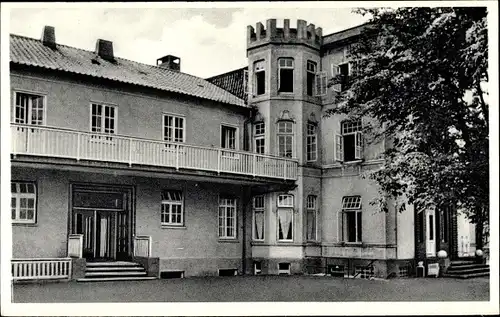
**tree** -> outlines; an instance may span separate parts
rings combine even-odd
[[[369,143],[385,138],[390,145],[383,155],[385,159],[382,167],[367,176],[379,183],[380,197],[375,203],[383,210],[387,210],[386,198],[394,197],[401,212],[409,204],[415,204],[419,210],[453,204],[465,212],[480,232],[489,219],[488,104],[487,100],[488,66],[487,13],[485,8],[418,8],[360,9],[356,13],[372,15],[351,53],[356,63],[354,72],[348,81],[348,88],[338,95],[337,107],[327,111],[327,115],[346,114],[352,119],[364,117],[372,118],[364,129],[369,138],[364,142]],[[346,78],[334,78],[332,84]]]

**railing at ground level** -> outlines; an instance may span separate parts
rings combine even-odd
[[[175,143],[166,142],[108,134],[99,134],[51,127],[15,124],[11,124],[12,154],[17,154],[64,158],[124,163],[131,165],[144,165],[210,171],[225,173],[293,180],[297,179],[297,168],[298,164],[296,160],[247,152]]]
[[[72,261],[68,258],[48,258],[46,259],[12,259],[11,262],[12,277],[14,281],[19,280],[29,280],[52,279],[71,279],[71,273]]]
[[[141,257],[151,257],[152,253],[152,240],[151,236],[134,236],[133,241],[134,252],[134,256]]]

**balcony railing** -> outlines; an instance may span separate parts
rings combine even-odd
[[[99,134],[52,127],[11,124],[12,154],[17,154],[52,157],[68,158],[78,160],[85,160],[126,163],[130,166],[137,165],[168,167],[179,169],[201,170],[214,172],[293,180],[297,179],[297,160],[270,156],[247,152],[191,145],[180,143],[172,143],[117,135]]]

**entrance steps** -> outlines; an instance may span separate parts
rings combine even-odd
[[[466,279],[469,278],[489,276],[490,274],[490,269],[488,264],[482,264],[476,263],[472,260],[460,260],[456,261],[452,261],[449,266],[446,273],[443,274],[443,277],[449,277]]]
[[[156,279],[156,277],[147,276],[146,270],[138,263],[122,261],[115,262],[87,262],[85,274],[84,278],[77,279],[78,282],[88,282],[111,281],[145,280],[149,280]]]

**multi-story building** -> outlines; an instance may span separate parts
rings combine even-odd
[[[418,212],[411,209],[397,213],[393,203],[385,214],[368,203],[378,195],[377,185],[361,177],[361,173],[380,166],[388,142],[366,143],[362,131],[363,122],[353,122],[339,116],[324,117],[325,110],[335,106],[335,95],[343,89],[342,84],[327,87],[327,82],[338,73],[348,75],[350,70],[349,45],[357,40],[363,26],[324,36],[321,29],[300,19],[294,29],[286,19],[279,29],[274,19],[248,27],[247,46],[248,66],[207,80],[180,72],[180,58],[169,55],[158,59],[154,67],[114,56],[112,42],[99,39],[93,52],[56,44],[54,27],[45,27],[41,40],[11,34],[10,43],[12,178],[13,268],[16,276],[27,276],[26,272],[71,256],[62,266],[72,268],[74,277],[106,276],[98,270],[117,261],[138,262],[154,277],[241,274],[291,274],[324,272],[328,269],[367,276],[405,275],[414,271],[415,260],[436,261],[436,251],[443,249],[452,257],[459,256],[456,214],[452,209]]]

